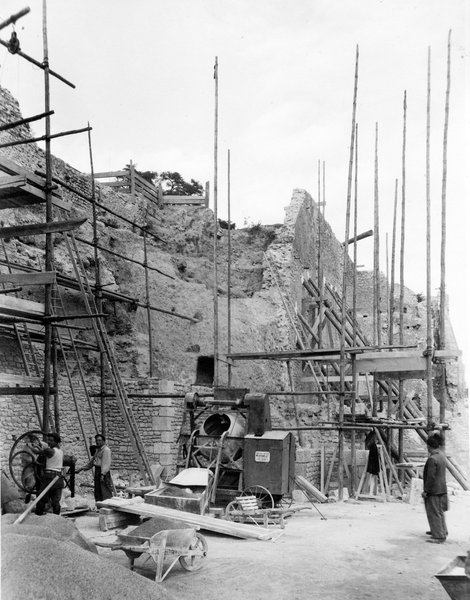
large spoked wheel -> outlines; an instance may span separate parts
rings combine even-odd
[[[254,496],[257,500],[258,508],[263,509],[269,509],[274,508],[275,505],[274,500],[272,495],[267,488],[259,485],[253,485],[255,486],[250,486],[244,489],[241,496]]]
[[[227,504],[225,511],[225,519],[230,521],[239,522],[244,522],[245,520],[242,508],[240,504],[236,499]]]
[[[30,431],[21,435],[15,442],[10,452],[9,461],[9,469],[13,480],[18,487],[27,493],[31,493],[35,490],[36,484],[40,474],[41,465],[38,464],[35,453],[30,449],[29,445],[33,443],[40,443],[43,435],[41,431]]]
[[[204,560],[208,551],[208,547],[205,537],[196,531],[196,536],[189,548],[188,555],[180,556],[179,561],[182,567],[187,571],[195,571],[201,569]]]

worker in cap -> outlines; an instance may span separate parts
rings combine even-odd
[[[423,474],[423,495],[426,513],[430,529],[427,534],[431,536],[427,541],[431,543],[444,543],[448,534],[445,517],[445,513],[448,509],[448,501],[446,481],[446,458],[442,448],[443,444],[443,437],[438,433],[433,433],[428,436],[427,443],[429,456],[425,464]]]

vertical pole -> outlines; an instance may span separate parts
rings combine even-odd
[[[217,241],[218,219],[217,211],[218,191],[217,171],[218,163],[218,60],[216,56],[214,68],[215,92],[215,106],[214,129],[214,234],[213,247],[214,281],[214,289],[213,293],[214,299],[214,387],[218,387],[219,381],[218,340],[218,282],[217,259]]]
[[[381,343],[380,303],[380,289],[379,266],[379,216],[378,193],[378,123],[376,123],[375,138],[374,182],[374,250],[373,273],[373,323],[374,331],[373,336],[374,344],[380,347]],[[378,389],[376,376],[374,373],[373,382],[372,405],[372,416],[377,417],[377,397]]]
[[[381,312],[380,269],[379,258],[380,248],[379,215],[379,202],[378,179],[378,123],[376,123],[375,152],[374,194],[374,280],[375,288],[374,292],[376,316],[375,325],[376,323],[376,332],[375,336],[376,342],[379,347],[381,346]]]
[[[298,432],[298,441],[300,446],[303,447],[303,439],[302,432],[299,428],[300,424],[298,413],[297,401],[295,395],[293,394],[291,395],[294,410],[294,414],[296,425]],[[289,360],[287,363],[287,368],[290,388],[291,392],[295,392],[295,388],[294,384],[291,361]]]
[[[88,141],[90,168],[90,178],[91,190],[92,208],[93,244],[95,267],[95,297],[98,313],[103,313],[103,307],[101,281],[100,260],[98,250],[98,234],[97,221],[96,198],[96,189],[94,173],[94,167],[91,137],[91,132],[89,129],[88,134]],[[105,363],[104,352],[100,350],[100,406],[101,428],[101,433],[106,436],[106,432],[105,389]]]
[[[130,179],[130,192],[132,200],[133,202],[135,199],[135,169],[132,161],[131,159],[129,163]]]
[[[321,183],[320,164],[320,160],[318,160],[318,171],[317,182],[318,186],[317,203],[317,281],[319,292],[318,315],[319,319],[318,336],[318,347],[322,347],[321,336],[321,324],[323,313],[323,276],[321,264],[322,237],[321,216]]]
[[[227,272],[227,351],[229,355],[231,352],[231,186],[231,170],[230,149],[228,149],[227,162],[227,212],[228,214],[227,219],[228,223],[227,250],[228,257]],[[232,365],[229,358],[228,367],[228,386],[230,387],[232,383]]]
[[[143,231],[144,255],[145,283],[146,301],[147,314],[148,332],[148,337],[149,341],[148,345],[149,359],[149,376],[151,379],[154,375],[153,366],[153,352],[152,329],[152,321],[150,305],[149,283],[148,262],[147,232],[145,227]]]
[[[405,226],[406,192],[406,136],[407,114],[407,95],[405,89],[403,100],[403,119],[402,152],[402,171],[401,194],[401,222],[400,245],[400,283],[399,306],[399,341],[400,345],[404,345],[404,267],[405,245]],[[404,418],[404,380],[399,380],[399,419],[401,423]],[[401,427],[399,430],[399,461],[403,463],[404,445],[404,431]],[[404,482],[404,473],[402,472],[402,482]]]
[[[358,206],[358,124],[356,124],[355,131],[355,150],[354,154],[355,160],[354,187],[354,206],[353,229],[354,242],[353,247],[353,298],[352,303],[353,329],[352,344],[355,348],[357,344],[357,321],[356,317],[357,311],[357,228]],[[351,408],[351,418],[353,425],[356,421],[357,372],[356,354],[352,354],[352,383]],[[354,495],[357,483],[356,478],[356,471],[357,467],[356,460],[356,431],[353,427],[351,434],[351,487]]]
[[[322,336],[323,329],[324,309],[325,285],[325,281],[323,263],[320,255],[320,270],[321,278],[319,291],[320,315],[320,320],[317,332],[318,338],[318,346],[319,348],[323,347]],[[322,199],[321,216],[319,228],[319,239],[322,240],[322,225],[325,221],[326,193],[325,161],[323,161],[322,168]],[[328,397],[328,404],[329,402],[329,395]]]
[[[426,279],[427,301],[426,338],[427,347],[426,350],[426,360],[427,370],[426,374],[427,388],[427,423],[428,429],[432,426],[433,416],[432,402],[433,398],[432,359],[433,347],[432,314],[431,283],[431,211],[430,188],[430,119],[431,85],[431,50],[428,46],[427,92],[426,147]]]
[[[393,335],[393,324],[394,302],[395,272],[396,241],[396,227],[397,211],[398,189],[398,179],[395,179],[394,208],[393,216],[392,239],[391,255],[390,278],[389,301],[389,312],[388,335],[388,341],[389,345],[393,345],[394,336]]]
[[[447,176],[447,145],[449,113],[449,102],[451,79],[451,30],[449,30],[448,37],[447,76],[446,98],[445,105],[445,116],[443,142],[443,163],[442,182],[441,205],[441,248],[440,265],[441,269],[440,292],[440,312],[439,335],[439,345],[440,349],[445,349],[446,345],[446,314],[447,310],[446,293],[446,198]],[[444,423],[446,419],[445,415],[446,409],[446,365],[445,362],[441,365],[440,382],[440,423]],[[444,429],[441,433],[445,434]]]
[[[354,148],[354,142],[356,122],[356,108],[358,71],[359,49],[356,45],[356,57],[354,87],[353,101],[352,120],[350,143],[350,153],[348,173],[347,206],[346,212],[345,235],[345,239],[343,249],[342,307],[341,332],[340,359],[340,392],[339,415],[339,435],[338,458],[339,471],[338,484],[339,485],[338,496],[339,500],[343,500],[343,483],[344,433],[343,427],[344,421],[345,376],[346,360],[345,344],[346,328],[346,317],[347,275],[350,210],[351,200],[352,176]]]
[[[397,200],[398,202],[398,179],[395,179],[394,204],[392,235],[391,257],[390,274],[389,303],[388,341],[390,346],[392,346],[394,338],[393,332],[394,320],[394,299],[395,277],[396,236]],[[388,380],[388,408],[387,412],[389,419],[392,412],[392,393],[393,389],[392,384],[392,380]],[[394,433],[393,429],[389,429],[388,436],[388,451],[390,455],[393,443]],[[391,348],[389,352],[393,352]]]
[[[54,326],[52,333],[52,372],[54,392],[53,398],[54,400],[54,416],[55,432],[60,434],[60,404],[58,388],[58,379],[57,356],[57,342],[56,338],[59,334]]]
[[[45,326],[44,369],[44,392],[43,415],[43,424],[45,432],[50,431],[50,400],[52,352],[53,339],[52,338],[52,326],[49,320],[47,320]],[[50,129],[50,116],[46,116],[45,121],[45,151],[46,173],[45,196],[46,194],[46,222],[51,222],[53,219],[52,204],[52,175],[51,152]],[[48,113],[50,109],[49,66],[47,28],[47,5],[46,0],[43,0],[43,44],[44,58],[43,62],[44,68],[45,98],[45,112]],[[53,233],[47,233],[45,247],[45,271],[53,271]],[[52,313],[52,284],[45,284],[45,316],[49,317]]]

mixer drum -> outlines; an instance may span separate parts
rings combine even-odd
[[[222,463],[236,462],[241,459],[243,446],[243,439],[230,439],[233,438],[244,438],[246,420],[241,414],[233,412],[228,412],[224,413],[214,413],[205,420],[202,426],[202,434],[216,438],[220,438],[227,431],[224,441],[224,451],[222,457]]]

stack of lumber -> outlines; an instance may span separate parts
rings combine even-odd
[[[99,527],[101,531],[107,531],[110,529],[121,527],[126,527],[129,525],[136,525],[140,523],[140,517],[136,515],[119,512],[111,508],[101,508],[99,511]]]
[[[166,517],[178,522],[182,522],[194,527],[235,537],[245,539],[249,539],[268,540],[279,535],[276,531],[250,525],[242,524],[206,516],[193,514],[178,510],[149,504],[142,502],[119,500],[115,498],[96,503],[98,508],[113,508],[117,511],[139,515],[145,517]]]

